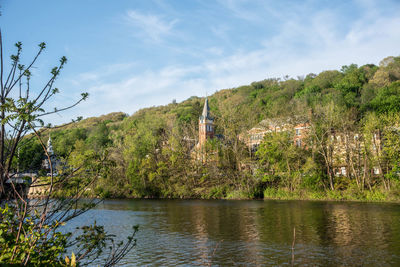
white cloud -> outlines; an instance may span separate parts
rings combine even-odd
[[[146,37],[153,41],[158,42],[162,40],[162,38],[171,34],[174,26],[178,21],[177,19],[172,20],[168,21],[164,20],[162,17],[152,14],[142,14],[137,11],[133,10],[128,10],[125,17],[127,22],[134,27],[142,30]]]
[[[400,54],[399,46],[400,40],[400,18],[396,16],[387,16],[383,17],[376,11],[372,12],[365,11],[362,16],[346,25],[346,30],[339,29],[340,23],[340,17],[336,11],[321,10],[309,15],[294,14],[280,23],[280,30],[271,38],[258,40],[263,43],[257,49],[237,51],[227,56],[223,46],[209,46],[204,51],[207,57],[200,57],[193,61],[178,63],[172,66],[166,64],[158,69],[138,71],[133,76],[127,72],[112,81],[108,78],[119,74],[118,69],[129,69],[134,66],[128,63],[114,65],[83,74],[77,81],[91,83],[88,90],[91,95],[88,101],[80,106],[80,112],[85,116],[95,116],[115,111],[123,111],[131,114],[140,108],[170,103],[174,99],[181,101],[193,95],[203,96],[208,92],[213,92],[220,89],[235,87],[267,78],[288,76],[295,77],[305,75],[311,72],[316,73],[330,69],[338,69],[343,65],[354,63],[358,64],[377,63],[386,56],[392,55],[396,56]],[[163,22],[160,17],[145,15],[132,11],[131,19],[155,40],[170,34],[175,22]]]
[[[224,49],[220,47],[217,47],[213,46],[215,47],[210,47],[206,49],[206,52],[210,53],[212,55],[218,56],[222,56],[224,53]]]
[[[225,39],[223,40],[228,40],[229,38],[228,34],[230,29],[227,25],[223,24],[219,25],[212,25],[210,29],[213,34],[218,38]]]
[[[70,80],[72,81],[74,85],[79,85],[84,83],[89,82],[99,83],[104,82],[108,79],[112,77],[119,76],[123,76],[124,72],[131,70],[136,64],[132,62],[128,63],[119,63],[107,65],[103,66],[98,69],[94,71],[85,72],[80,74],[74,80]]]
[[[255,3],[254,1],[242,0],[219,0],[218,2],[228,10],[230,11],[232,15],[243,20],[254,22],[256,22],[260,20],[259,13],[251,10],[248,7]]]

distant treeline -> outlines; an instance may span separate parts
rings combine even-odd
[[[215,120],[216,134],[224,137],[210,140],[207,145],[207,161],[193,160],[193,147],[198,139],[198,118],[203,107],[204,99],[194,96],[180,103],[142,109],[131,116],[121,113],[113,113],[97,118],[90,118],[59,129],[42,131],[42,139],[46,142],[50,131],[55,153],[70,166],[79,167],[82,173],[89,168],[98,170],[98,178],[86,193],[90,196],[113,197],[219,198],[260,198],[265,197],[288,198],[316,198],[382,200],[398,200],[400,195],[400,140],[399,136],[400,116],[400,57],[387,57],[377,66],[372,64],[343,66],[340,70],[331,70],[296,78],[268,79],[236,88],[221,90],[208,97],[211,113]],[[267,135],[256,153],[250,153],[248,148],[238,137],[264,119],[302,116],[308,118],[311,126],[306,148],[294,146],[290,135],[280,133]],[[24,170],[40,170],[43,154],[41,146],[36,139],[27,137],[20,143],[19,158],[15,157],[15,167]],[[346,175],[337,176],[334,171],[337,154],[332,139],[332,132],[345,136],[360,135],[359,148],[349,145],[341,155],[343,164],[347,167]],[[382,137],[382,145],[379,150],[372,140],[378,132]],[[65,195],[74,188],[72,183],[71,187],[65,188]],[[81,179],[72,182],[84,182],[83,174]]]

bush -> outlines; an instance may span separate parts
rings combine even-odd
[[[209,193],[207,197],[207,198],[218,199],[224,198],[226,195],[226,187],[222,186],[215,186],[211,188]]]
[[[40,220],[39,214],[27,215],[22,224],[21,230],[19,227],[17,214],[14,208],[10,207],[6,204],[4,208],[0,208],[0,263],[15,264],[23,264],[27,263],[35,265],[63,264],[62,254],[65,253],[67,241],[67,239],[70,235],[69,233],[63,234],[57,231],[52,231],[47,234],[47,229],[52,228],[56,229],[60,226],[56,221],[51,224],[53,225],[43,225],[41,230],[38,231],[36,222]]]
[[[228,199],[247,199],[252,198],[250,194],[248,194],[250,193],[243,190],[236,190],[228,192],[228,193],[226,197]]]

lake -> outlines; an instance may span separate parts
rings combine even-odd
[[[400,204],[380,204],[345,202],[303,201],[241,200],[107,200],[71,223],[69,227],[86,224],[96,220],[99,225],[104,225],[109,232],[123,238],[131,232],[133,225],[139,225],[139,231],[136,236],[137,246],[122,260],[121,265],[132,266],[287,266],[299,266],[400,266]],[[294,240],[293,256],[291,249]]]

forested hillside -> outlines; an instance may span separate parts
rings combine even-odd
[[[400,116],[400,57],[387,57],[378,66],[371,64],[360,66],[354,65],[344,66],[339,70],[330,70],[297,78],[269,79],[230,89],[221,90],[208,97],[212,115],[215,119],[216,133],[224,138],[211,139],[207,144],[208,156],[205,162],[192,159],[193,147],[198,141],[198,118],[203,108],[204,98],[192,97],[180,103],[172,103],[168,105],[143,109],[130,116],[122,113],[114,113],[97,118],[89,118],[65,127],[42,131],[42,138],[45,143],[50,132],[56,154],[70,165],[83,170],[90,168],[98,169],[98,178],[87,193],[91,196],[112,197],[230,198],[249,198],[260,197],[398,200],[400,195],[399,173],[400,169],[400,140],[399,136]],[[252,153],[238,137],[264,119],[293,117],[296,116],[308,117],[311,127],[307,147],[295,147],[291,142],[291,135],[278,133],[266,136],[257,153]],[[335,159],[335,149],[331,143],[332,131],[347,136],[358,134],[360,138],[358,150],[348,146],[343,157],[348,167],[347,175],[335,176],[332,163]],[[26,170],[39,170],[43,154],[40,143],[34,138],[26,138],[21,144],[19,158],[15,158],[15,168]],[[377,151],[376,146],[372,141],[378,132],[384,137],[382,150]],[[380,173],[373,173],[372,169],[380,167]],[[81,182],[85,179],[83,174],[81,178],[74,182]],[[72,184],[64,193],[74,189]]]

